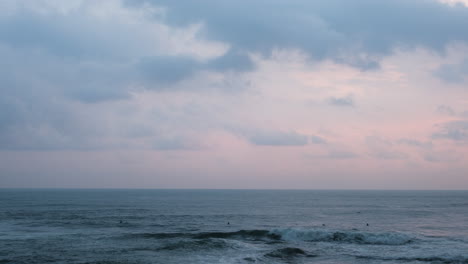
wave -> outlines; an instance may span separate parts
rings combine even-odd
[[[274,234],[267,230],[241,230],[233,232],[212,232],[190,233],[134,233],[125,236],[133,238],[160,239],[181,238],[204,239],[216,238],[225,239],[230,239],[253,240],[257,240],[261,241],[268,240],[279,240],[282,238],[278,235]]]
[[[194,237],[195,238],[201,239],[206,238],[222,238],[226,239],[231,238],[238,238],[252,240],[262,240],[269,239],[278,240],[281,238],[279,235],[271,233],[270,231],[266,230],[238,230],[240,231],[232,232],[208,232],[196,234]]]
[[[281,248],[266,254],[265,253],[265,257],[275,258],[286,259],[298,257],[315,257],[318,255],[309,254],[305,251],[304,250],[299,248],[288,247],[286,248]]]
[[[468,264],[468,258],[466,257],[459,256],[449,257],[427,256],[423,257],[404,257],[390,258],[371,256],[356,256],[356,258],[362,259],[388,261],[394,261],[415,262],[428,262],[432,263],[451,264]]]
[[[450,258],[438,257],[418,257],[414,258],[398,258],[395,260],[402,261],[415,261],[426,262],[435,263],[454,264],[468,264],[468,260],[467,258],[459,257]]]
[[[452,203],[448,205],[451,207],[468,207],[468,203]]]
[[[318,242],[333,242],[359,244],[384,245],[405,245],[413,242],[417,239],[406,234],[393,232],[385,232],[380,233],[376,232],[342,231],[315,229],[290,229],[260,230],[242,230],[231,232],[212,232],[190,233],[139,233],[126,235],[134,238],[157,239],[186,238],[199,239],[211,239],[213,238],[258,241],[262,241],[272,243],[279,243],[282,241],[295,241]]]
[[[170,251],[183,249],[181,250],[191,250],[196,251],[206,249],[220,249],[227,248],[231,246],[228,242],[222,240],[205,239],[201,240],[198,240],[180,241],[173,243],[168,244],[157,249],[160,250],[166,250]]]
[[[153,239],[161,239],[180,238],[189,237],[192,235],[189,233],[132,233],[124,236],[123,238],[134,238]]]
[[[377,233],[353,231],[338,231],[315,229],[310,230],[298,229],[278,229],[271,231],[271,234],[275,234],[284,240],[293,241],[327,242],[335,242],[359,244],[386,245],[403,245],[413,242],[416,239],[408,235],[400,233]]]

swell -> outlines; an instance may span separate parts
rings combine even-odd
[[[271,258],[287,259],[299,257],[316,257],[317,255],[308,253],[304,250],[299,248],[289,247],[285,247],[287,248],[281,248],[268,253],[263,256]]]
[[[196,240],[180,241],[173,243],[168,244],[164,246],[158,248],[157,250],[165,250],[169,251],[182,250],[188,250],[197,251],[207,249],[211,250],[216,249],[222,249],[227,248],[233,246],[231,244],[227,242],[222,240],[208,239],[203,239],[201,240]]]
[[[413,242],[417,239],[406,234],[392,232],[370,232],[348,231],[340,231],[316,229],[276,229],[274,230],[242,230],[231,232],[212,232],[190,233],[136,233],[125,235],[125,238],[162,239],[180,238],[203,239],[228,239],[245,240],[269,242],[294,241],[317,242],[349,243],[354,244],[387,245],[405,245]]]
[[[310,229],[306,230],[302,229],[278,229],[271,232],[281,237],[281,239],[291,241],[327,242],[335,242],[357,244],[384,245],[405,245],[413,242],[417,239],[406,234],[393,232],[371,232],[349,231],[340,231],[317,229]]]
[[[390,261],[419,262],[425,262],[443,264],[468,264],[468,258],[460,256],[450,257],[427,256],[415,257],[404,257],[388,258],[384,257],[368,256],[358,256],[355,258],[362,259],[375,260],[386,261]]]
[[[233,232],[211,232],[189,233],[135,233],[126,235],[125,237],[130,238],[160,239],[179,238],[205,239],[217,238],[226,239],[234,239],[257,240],[263,240],[267,239],[278,240],[282,238],[278,235],[274,234],[267,230],[240,230]]]

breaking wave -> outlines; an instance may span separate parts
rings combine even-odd
[[[415,238],[403,233],[383,233],[351,231],[339,231],[315,229],[277,229],[273,230],[241,230],[233,232],[213,232],[191,233],[148,233],[130,234],[130,236],[135,238],[156,239],[184,238],[201,239],[211,239],[215,238],[222,239],[251,240],[266,241],[296,241],[319,242],[334,242],[360,244],[385,245],[404,245],[415,241]]]
[[[314,229],[310,230],[296,229],[278,229],[272,231],[271,234],[278,235],[281,239],[291,241],[300,241],[323,242],[336,242],[360,244],[387,245],[404,245],[412,242],[416,239],[406,234],[400,233],[377,233],[353,231],[337,231]]]
[[[449,257],[427,256],[423,257],[405,257],[389,258],[370,256],[357,256],[357,258],[362,259],[376,260],[391,261],[418,262],[425,262],[441,264],[468,264],[468,258],[466,257],[459,256]]]

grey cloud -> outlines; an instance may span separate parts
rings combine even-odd
[[[355,153],[347,150],[331,150],[327,152],[329,153],[323,154],[318,154],[320,155],[314,154],[310,154],[305,156],[315,159],[323,159],[342,160],[353,159],[358,157],[360,156]]]
[[[374,151],[370,154],[375,158],[382,159],[404,159],[408,158],[408,155],[402,152],[394,151],[378,150],[379,151]]]
[[[57,18],[59,17],[50,18],[46,16],[41,16],[24,10],[15,16],[2,16],[0,23],[0,41],[15,47],[19,47],[28,49],[35,48],[40,48],[61,56],[71,56],[76,57],[84,55],[85,51],[83,47],[83,42],[78,41],[79,35],[75,35],[70,28],[66,28],[68,17]],[[88,41],[86,38],[84,41]]]
[[[19,9],[14,15],[5,15],[0,17],[0,42],[15,48],[26,50],[38,50],[43,51],[51,55],[63,58],[82,61],[85,60],[108,60],[113,61],[127,59],[137,55],[140,55],[149,50],[147,43],[141,41],[141,33],[125,23],[121,23],[117,20],[102,20],[96,19],[82,12],[74,12],[67,14],[54,13],[52,14],[34,12],[24,7]]]
[[[121,58],[134,56],[134,45],[127,45],[126,55],[117,43],[117,38],[110,37],[109,34],[117,34],[117,30],[106,27],[101,29],[98,23],[91,25],[85,16],[70,17],[58,15],[40,15],[24,11],[10,16],[0,16],[0,56],[2,60],[0,64],[0,71],[4,73],[0,77],[0,82],[2,95],[18,102],[29,100],[32,94],[35,99],[30,99],[37,104],[50,99],[61,100],[66,97],[87,103],[129,98],[132,90],[130,85],[135,75],[133,70],[129,68],[130,62]],[[7,88],[15,86],[14,90]],[[70,23],[74,27],[67,27]]]
[[[228,51],[224,55],[206,62],[200,62],[189,56],[159,56],[143,58],[138,64],[137,67],[143,78],[146,88],[158,90],[167,86],[193,77],[198,71],[205,70],[209,70],[219,72],[231,71],[240,72],[244,72],[254,70],[255,66],[247,54],[232,51]]]
[[[244,72],[251,71],[255,69],[255,65],[247,54],[242,52],[236,51],[231,49],[225,54],[207,63],[206,68],[210,69],[214,71],[227,71],[232,70],[230,71]]]
[[[432,134],[432,138],[437,139],[447,139],[455,141],[464,142],[468,142],[468,120],[455,120],[457,121],[452,121],[438,125],[438,131]]]
[[[183,56],[153,55],[157,54],[166,54],[158,46],[156,36],[148,36],[149,32],[145,27],[158,21],[148,20],[146,25],[121,22],[117,19],[99,19],[85,12],[85,8],[64,14],[58,12],[42,13],[34,11],[26,7],[21,7],[16,12],[0,17],[0,44],[11,49],[14,54],[22,54],[16,60],[34,64],[45,67],[41,71],[49,70],[42,78],[47,79],[54,85],[64,87],[64,93],[71,98],[90,103],[111,100],[129,99],[130,87],[137,85],[141,87],[157,90],[190,77],[200,70],[212,70],[222,72],[228,70],[240,72],[254,70],[254,65],[246,53],[231,50],[224,55],[207,62],[202,63],[187,55]],[[62,66],[58,69],[51,69],[48,65],[52,62],[58,63],[61,59]],[[24,58],[26,54],[33,54],[31,58]],[[36,58],[36,53],[41,54],[41,58]]]
[[[31,50],[24,51],[3,46],[0,43],[0,55],[3,59],[0,63],[0,68],[2,72],[0,75],[0,81],[2,96],[6,99],[17,103],[28,101],[37,105],[44,103],[50,100],[65,100],[64,96],[71,99],[89,103],[120,99],[126,99],[130,97],[130,93],[133,89],[131,85],[132,81],[132,71],[127,65],[111,64],[100,62],[89,63],[83,62],[73,62],[54,57],[48,56],[42,52]]]
[[[155,57],[147,58],[142,59],[138,66],[145,79],[151,83],[166,85],[175,83],[191,77],[200,66],[200,64],[195,60],[193,58],[180,56],[159,56]]]
[[[370,151],[370,156],[380,159],[404,159],[409,158],[407,154],[402,152],[395,148],[393,142],[387,139],[379,137],[380,136],[366,136],[365,142]]]
[[[108,142],[102,134],[110,133],[106,120],[99,120],[100,113],[90,116],[84,116],[81,103],[93,104],[132,98],[132,92],[147,88],[159,89],[191,76],[201,69],[208,69],[207,63],[200,63],[189,56],[148,56],[159,52],[155,39],[145,35],[144,25],[130,25],[115,19],[95,19],[80,8],[65,15],[54,11],[39,13],[25,7],[7,15],[0,13],[0,149],[24,150],[29,149],[79,149],[104,148],[116,145]],[[155,21],[149,21],[147,26]]]
[[[126,0],[127,5],[135,7],[147,3],[167,7],[166,21],[171,24],[182,25],[197,22],[204,23],[206,37],[226,42],[238,49],[268,54],[274,48],[300,48],[316,59],[330,58],[336,61],[364,69],[376,68],[379,56],[390,54],[397,45],[409,48],[420,46],[441,52],[448,43],[455,41],[467,41],[466,27],[468,29],[468,9],[460,5],[453,7],[434,1],[416,0],[412,1],[402,0],[387,1],[361,0],[356,1],[336,0],[309,1],[303,0],[283,1],[279,0],[265,1],[253,1],[203,0],[186,2],[159,0]]]
[[[128,128],[123,131],[123,136],[125,137],[138,139],[139,138],[146,138],[154,136],[156,134],[155,131],[150,125],[146,124],[137,123],[135,124],[131,124]]]
[[[352,96],[350,95],[343,97],[332,97],[328,98],[327,102],[331,105],[338,106],[354,106],[354,100]]]
[[[369,71],[381,69],[380,68],[379,60],[381,56],[374,55],[370,56],[368,55],[364,56],[360,56],[355,54],[343,54],[343,57],[338,57],[333,60],[338,63],[346,64],[348,65],[359,69],[363,71]]]
[[[348,151],[331,151],[327,157],[327,158],[336,159],[350,159],[358,157],[358,155],[352,152]]]
[[[397,141],[398,144],[402,144],[415,147],[430,149],[433,145],[431,141],[422,141],[414,139],[406,138],[402,138]]]
[[[439,105],[436,110],[436,112],[440,114],[452,116],[455,115],[455,111],[450,106],[444,105]]]
[[[327,140],[324,138],[319,136],[313,135],[311,136],[310,137],[310,142],[314,144],[327,144]]]
[[[256,145],[271,146],[303,146],[308,144],[308,137],[293,131],[289,132],[271,131],[269,132],[258,132],[248,137],[249,142]]]
[[[87,65],[69,66],[64,75],[60,76],[55,76],[49,80],[52,85],[60,87],[64,95],[71,99],[87,103],[97,103],[107,101],[130,99],[131,95],[130,93],[136,89],[133,84],[136,82],[136,73],[131,65],[101,64],[103,65]]]
[[[195,150],[200,149],[200,146],[198,146],[192,142],[191,143],[188,139],[181,137],[160,137],[154,141],[153,148],[155,150],[163,151],[182,150]]]
[[[170,25],[186,25],[203,22],[203,31],[197,38],[222,41],[231,47],[227,53],[210,61],[200,62],[189,56],[155,56],[159,50],[155,39],[148,38],[140,27],[114,19],[93,19],[78,9],[68,14],[30,12],[26,7],[14,14],[0,16],[0,144],[2,148],[16,149],[41,148],[72,148],[100,146],[106,130],[104,121],[79,114],[73,107],[81,103],[105,103],[109,101],[127,99],[135,89],[160,89],[193,76],[200,70],[244,72],[254,70],[255,66],[247,54],[258,52],[266,56],[275,48],[298,48],[306,52],[314,59],[323,59],[327,58],[363,69],[374,69],[380,57],[390,54],[396,45],[413,46],[419,45],[440,51],[453,40],[467,41],[468,10],[462,7],[452,8],[435,2],[398,0],[392,1],[361,0],[355,1],[307,1],[303,0],[283,1],[274,0],[248,1],[216,1],[202,0],[197,1],[148,1],[157,5],[169,7],[165,20]],[[268,135],[250,135],[250,140],[261,144],[282,145],[304,145],[314,140],[305,135],[291,132]],[[140,1],[127,1],[135,7]],[[409,10],[419,10],[416,19],[414,12]],[[153,21],[161,22],[161,16]]]
[[[370,136],[367,136],[365,139],[365,143],[369,146],[375,148],[388,148],[393,146],[393,143],[389,140],[381,137],[379,136],[374,135]]]
[[[465,59],[464,61],[458,64],[447,64],[440,66],[435,72],[434,70],[434,75],[443,80],[449,83],[457,83],[455,84],[463,83],[466,79],[468,75],[468,59]]]
[[[82,102],[91,103],[96,103],[105,101],[109,101],[129,99],[131,97],[129,92],[124,89],[119,89],[118,85],[94,83],[86,84],[80,85],[75,89],[65,91],[66,95],[71,98]]]
[[[452,152],[431,151],[423,155],[425,161],[436,163],[455,162],[459,161],[461,158],[461,156],[456,153]]]
[[[112,100],[128,99],[134,90],[144,88],[159,90],[185,79],[190,78],[200,70],[224,71],[229,70],[240,72],[253,69],[253,65],[246,53],[234,52],[230,51],[223,55],[210,61],[201,63],[189,55],[182,56],[156,55],[165,53],[158,45],[157,36],[147,28],[157,21],[142,19],[142,24],[122,23],[119,19],[105,18],[97,18],[87,13],[86,8],[81,8],[66,14],[52,11],[41,13],[26,7],[20,7],[17,11],[7,15],[0,14],[0,55],[5,62],[0,70],[17,79],[20,72],[31,71],[21,76],[31,82],[26,85],[38,87],[32,89],[44,89],[44,86],[56,87],[53,94],[88,103],[95,103]],[[7,79],[2,77],[0,82],[3,86]],[[20,91],[16,96],[23,96]],[[168,31],[176,29],[168,27]]]
[[[156,56],[158,47],[151,39],[146,39],[145,32],[117,19],[111,20],[93,18],[79,9],[67,14],[33,12],[27,8],[21,8],[16,14],[0,17],[0,44],[8,46],[18,54],[46,53],[42,58],[20,56],[14,59],[43,67],[41,78],[58,87],[64,87],[63,93],[70,98],[89,103],[129,98],[131,90],[137,85],[156,90],[192,76],[201,70],[244,72],[254,70],[255,66],[248,56],[249,52],[268,54],[275,48],[298,48],[307,52],[312,58],[319,59],[328,58],[363,69],[376,68],[379,58],[390,53],[396,45],[416,46],[420,45],[440,51],[451,41],[468,39],[464,29],[468,27],[468,8],[452,7],[429,1],[382,1],[362,0],[350,2],[341,0],[321,1],[296,0],[292,1],[219,1],[203,0],[186,2],[155,0],[126,0],[127,6],[138,7],[145,2],[168,7],[167,15],[154,18],[157,23],[165,22],[177,26],[203,22],[203,31],[196,37],[210,40],[223,41],[232,47],[227,53],[210,61],[201,63],[188,56]],[[334,103],[350,106],[351,100],[335,98]],[[55,60],[59,68],[52,69],[49,65]],[[418,10],[418,19],[414,19],[414,13],[408,10]],[[91,66],[96,63],[103,66],[98,69]],[[439,22],[434,25],[429,23],[435,19]],[[81,70],[91,67],[84,75]],[[347,11],[338,14],[337,9]]]
[[[90,65],[78,63],[65,63],[61,60],[48,57],[41,52],[23,52],[0,45],[0,69],[0,132],[0,149],[7,150],[52,150],[73,149],[78,150],[101,149],[135,146],[134,141],[141,140],[136,138],[141,135],[120,135],[119,133],[131,125],[129,119],[120,121],[126,117],[119,117],[126,111],[120,102],[103,102],[120,98],[128,98],[132,89],[128,88],[130,76],[126,66],[121,66],[94,63]],[[159,126],[170,123],[168,116],[166,121],[157,122]],[[82,104],[85,103],[102,102],[102,104]],[[147,134],[151,132],[153,137],[160,134],[147,131]],[[143,148],[152,144],[140,144]]]
[[[22,102],[17,105],[15,109],[18,119],[13,122],[6,123],[2,122],[0,125],[0,149],[17,150],[49,150],[72,149],[91,149],[99,147],[104,147],[105,143],[93,140],[102,136],[100,131],[103,126],[90,120],[85,121],[74,113],[71,109],[62,103],[50,102],[41,102],[37,101],[32,105],[28,105],[29,102]],[[0,107],[3,107],[0,102]]]

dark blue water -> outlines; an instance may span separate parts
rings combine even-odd
[[[0,190],[0,263],[240,263],[468,263],[468,192],[458,191],[270,191],[248,190]]]

